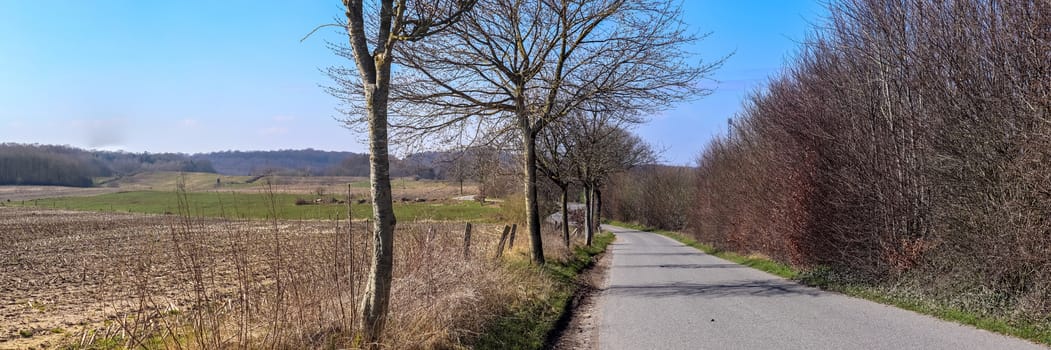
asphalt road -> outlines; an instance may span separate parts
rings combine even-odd
[[[881,304],[802,286],[782,278],[711,256],[661,235],[610,226],[603,227],[617,234],[617,240],[610,247],[612,261],[605,290],[598,296],[599,320],[598,339],[599,349],[1045,349],[1049,349],[1027,341],[1000,335]]]

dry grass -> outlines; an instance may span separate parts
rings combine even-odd
[[[286,348],[355,347],[355,316],[366,268],[365,222],[355,222],[352,230],[342,221],[244,221],[122,214],[109,214],[0,207],[0,231],[7,233],[0,244],[0,348],[46,347],[59,345],[170,348]],[[525,259],[529,235],[519,231],[513,250],[502,259],[493,259],[501,225],[474,225],[469,260],[463,257],[463,224],[440,222],[400,223],[397,230],[395,277],[390,319],[383,343],[390,348],[454,348],[468,346],[488,322],[509,312],[514,306],[550,293],[557,283],[536,269],[517,268],[503,260]],[[568,255],[551,237],[545,247],[553,260]]]

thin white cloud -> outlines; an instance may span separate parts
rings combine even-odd
[[[179,125],[186,128],[192,128],[196,127],[200,124],[198,120],[190,118],[186,118],[188,119],[184,119],[179,122]]]

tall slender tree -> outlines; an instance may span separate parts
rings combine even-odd
[[[339,46],[337,52],[355,62],[355,69],[331,68],[328,74],[338,83],[329,91],[349,104],[347,122],[353,124],[365,124],[368,128],[370,157],[370,179],[374,221],[371,267],[362,303],[362,328],[366,346],[376,348],[386,321],[393,273],[393,235],[397,221],[393,211],[389,171],[388,128],[388,106],[394,49],[398,43],[417,41],[440,32],[461,19],[474,5],[475,0],[384,0],[369,4],[370,17],[366,19],[365,6],[362,0],[343,0],[346,20],[345,27],[350,46]]]

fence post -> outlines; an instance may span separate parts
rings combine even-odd
[[[471,231],[472,227],[471,223],[466,223],[465,231],[464,236],[464,255],[465,259],[470,259],[470,247]]]
[[[512,230],[510,226],[505,225],[505,227],[501,235],[500,241],[499,241],[496,253],[497,258],[501,257],[504,250],[504,247],[507,239],[509,235],[509,231]]]
[[[517,228],[517,224],[512,224],[509,239],[508,250],[513,249],[516,233]]]

